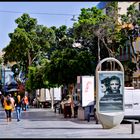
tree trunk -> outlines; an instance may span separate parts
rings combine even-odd
[[[52,93],[52,95],[49,88],[49,93],[51,101],[51,109],[55,109],[53,108],[54,102],[54,89],[53,87]]]
[[[98,36],[98,64],[100,61],[100,38]]]

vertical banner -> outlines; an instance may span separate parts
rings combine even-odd
[[[8,90],[16,88],[14,89],[17,89],[17,83],[14,78],[14,73],[12,72],[10,68],[3,68],[2,75],[2,83],[4,86],[4,90],[3,88],[4,92],[8,92]]]
[[[94,103],[94,76],[82,76],[82,107],[87,106],[93,105]]]
[[[99,100],[99,111],[102,112],[112,112],[123,111],[123,98],[124,88],[123,90],[124,85],[123,72],[119,71],[100,71],[99,73],[98,71],[99,77],[98,81],[98,85],[99,91],[98,89],[99,94],[98,92]]]

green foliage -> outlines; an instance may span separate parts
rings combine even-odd
[[[55,26],[48,28],[45,26],[37,24],[37,19],[31,18],[28,14],[24,14],[20,17],[15,20],[17,27],[13,33],[9,33],[10,43],[2,50],[5,52],[4,57],[4,63],[7,63],[9,61],[16,61],[18,65],[14,65],[11,69],[15,72],[16,68],[21,69],[26,73],[28,78],[26,82],[26,90],[31,91],[37,89],[55,87],[53,86],[67,85],[72,83],[76,83],[77,76],[84,75],[95,75],[95,68],[97,64],[98,56],[98,46],[101,50],[100,53],[101,59],[110,56],[115,57],[118,53],[120,47],[125,47],[125,42],[128,41],[129,37],[133,32],[130,30],[124,30],[118,31],[118,24],[116,21],[118,15],[117,14],[118,7],[117,2],[110,2],[108,5],[108,15],[105,15],[102,10],[95,8],[97,7],[87,8],[82,8],[81,13],[78,18],[78,21],[74,24],[73,28],[68,28],[64,25],[57,28]],[[140,13],[134,9],[134,4],[128,8],[128,11],[126,15],[122,15],[122,22],[127,23],[133,22],[139,25],[140,21]],[[80,43],[82,48],[73,48],[73,43]],[[134,64],[126,63],[129,67],[129,68],[134,70]]]
[[[74,34],[77,41],[77,42],[81,42],[83,46],[89,49],[95,56],[97,61],[98,55],[97,51],[97,47],[101,47],[99,48],[103,51],[100,51],[101,59],[111,56],[115,57],[116,53],[115,53],[118,49],[119,45],[120,35],[117,29],[116,16],[117,4],[116,2],[110,2],[110,5],[108,5],[109,11],[109,15],[105,15],[102,10],[98,9],[95,7],[84,9],[86,8],[81,9],[81,13],[78,19],[78,22],[74,24]],[[114,16],[110,16],[110,14],[112,15]],[[107,53],[104,53],[105,52]]]
[[[35,89],[34,84],[34,80],[36,69],[36,67],[31,67],[30,65],[28,75],[28,79],[27,79],[25,87],[28,92],[29,90],[29,92]]]
[[[18,25],[19,28],[24,29],[25,29],[26,32],[29,32],[35,29],[37,22],[38,21],[34,18],[30,18],[29,14],[25,13],[21,16],[21,17],[16,19],[15,21]]]
[[[37,72],[37,70],[34,70],[30,68],[28,72],[28,67],[31,66],[41,65],[43,59],[46,58],[47,55],[52,45],[53,47],[55,40],[55,35],[53,29],[49,28],[45,27],[47,26],[39,25],[37,23],[37,19],[33,18],[32,18],[27,14],[23,14],[23,15],[15,20],[16,24],[17,22],[17,27],[14,31],[13,33],[9,33],[10,41],[9,45],[6,46],[3,50],[4,54],[3,59],[4,57],[4,61],[5,65],[8,61],[10,62],[15,61],[19,65],[18,69],[23,71],[28,78],[26,85],[27,90],[34,90],[35,88],[39,88],[41,87],[43,82],[41,82],[42,80],[40,73],[41,72]],[[14,71],[15,71],[16,67],[15,66],[11,69]],[[36,72],[36,76],[35,74]]]
[[[62,85],[67,84],[67,85],[71,83],[75,83],[78,75],[94,75],[95,66],[92,62],[94,61],[94,57],[92,56],[90,52],[86,51],[82,51],[78,50],[78,51],[73,48],[66,48],[61,51],[62,50],[56,50],[52,53],[51,57],[50,62],[47,62],[45,66],[45,75],[48,77],[46,77],[51,84],[55,84]]]
[[[0,58],[0,64],[4,63],[3,62],[3,58],[1,56]]]

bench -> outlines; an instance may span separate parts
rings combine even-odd
[[[70,119],[72,114],[71,108],[71,104],[69,103],[65,103],[64,106],[63,115],[64,113],[64,118],[68,118],[67,117],[68,114]]]
[[[129,119],[123,119],[123,121],[128,122],[132,123],[131,124],[131,134],[134,134],[135,132],[135,123],[139,123],[139,120]]]

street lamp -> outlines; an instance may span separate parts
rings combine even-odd
[[[73,21],[76,21],[75,15],[73,15],[74,16],[70,19]]]

